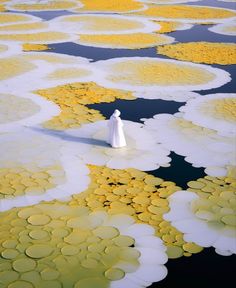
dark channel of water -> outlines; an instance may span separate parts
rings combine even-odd
[[[150,288],[208,288],[214,285],[227,287],[231,287],[235,281],[235,270],[236,256],[225,257],[217,255],[213,248],[207,248],[202,252],[190,257],[183,257],[179,259],[169,260],[166,265],[168,269],[168,276],[163,280],[150,286]],[[164,113],[175,114],[184,103],[169,101],[157,100],[137,99],[132,101],[116,100],[115,102],[89,105],[89,107],[99,110],[107,119],[115,109],[121,110],[123,119],[139,122],[141,118],[152,118],[155,114]],[[151,48],[134,50],[122,49],[111,49],[97,48],[70,43],[61,43],[48,45],[52,48],[49,52],[79,56],[88,58],[96,61],[119,57],[157,57],[169,59],[168,57],[157,54],[156,48]],[[163,168],[148,172],[154,175],[174,182],[185,190],[187,182],[204,176],[204,169],[200,168],[195,168],[182,157],[173,152],[169,155],[172,158],[171,167]],[[169,33],[168,35],[175,37],[176,42],[194,42],[198,41],[219,42],[234,43],[236,38],[231,36],[222,35],[214,33],[207,29],[212,25],[195,25],[191,29]],[[203,95],[214,93],[230,93],[235,92],[236,83],[235,82],[235,65],[229,65],[225,66],[219,65],[210,65],[230,72],[233,80],[219,88],[197,92]],[[236,9],[236,4],[231,2],[225,2],[214,0],[203,0],[203,1],[184,3],[188,5],[199,5],[219,7],[231,9]],[[46,20],[49,20],[59,16],[72,14],[71,12],[61,11],[48,11],[44,12],[30,12],[29,14],[34,15]]]

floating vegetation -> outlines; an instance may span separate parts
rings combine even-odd
[[[179,90],[184,91],[211,89],[212,88],[219,87],[230,81],[229,75],[226,71],[199,64],[194,64],[187,62],[157,58],[145,57],[132,57],[128,58],[115,58],[103,61],[99,61],[95,63],[95,66],[103,72],[97,82],[101,85],[112,88],[120,88],[132,91],[162,91],[162,92]]]
[[[97,84],[91,82],[89,83],[74,83],[55,87],[43,90],[38,90],[37,93],[42,96],[51,101],[59,105],[62,111],[60,115],[53,118],[44,124],[45,127],[52,129],[59,129],[59,130],[76,127],[79,127],[81,124],[86,123],[94,122],[99,120],[103,120],[104,118],[99,111],[83,106],[90,104],[106,102],[112,102],[118,99],[122,99],[131,100],[135,99],[131,93],[113,89],[107,89],[97,85]]]
[[[0,32],[0,40],[3,41],[7,41],[26,42],[30,42],[43,43],[41,44],[47,43],[45,44],[54,43],[66,42],[70,40],[71,40],[71,36],[66,33],[62,32],[50,31],[46,31],[42,32],[32,33],[12,34],[14,33],[8,34],[1,34]]]
[[[236,64],[236,44],[232,43],[226,43],[204,42],[190,42],[186,43],[181,43],[169,45],[162,46],[157,48],[157,53],[173,58],[180,60],[189,61],[197,63],[218,64],[223,65]]]
[[[169,154],[169,150],[163,149],[161,145],[158,144],[155,138],[142,124],[130,121],[124,121],[125,130],[126,132],[127,146],[121,149],[114,149],[107,144],[107,130],[108,120],[104,121],[100,121],[90,124],[86,124],[78,129],[67,130],[67,133],[78,139],[94,139],[95,141],[84,142],[78,143],[79,151],[78,149],[78,154],[87,164],[102,165],[106,165],[107,167],[119,169],[134,168],[146,171],[155,170],[161,166],[168,167],[171,160],[168,156]]]
[[[78,15],[61,16],[53,19],[48,22],[50,28],[58,31],[62,31],[70,33],[83,34],[120,34],[143,33],[147,33],[159,30],[161,26],[153,22],[142,17],[135,17],[116,15],[110,15],[88,14],[80,14]]]
[[[75,41],[79,44],[89,46],[109,48],[118,49],[138,49],[156,46],[174,42],[174,38],[169,36],[152,33],[137,33],[133,34],[125,34],[103,35],[80,35],[79,41]]]
[[[236,94],[230,93],[226,93],[222,94],[218,93],[218,94],[205,95],[202,97],[188,101],[186,105],[181,107],[180,110],[183,114],[183,118],[189,121],[191,121],[195,124],[204,127],[215,130],[221,135],[226,136],[233,137],[235,136],[236,114]]]
[[[5,13],[0,13],[0,21],[1,25],[12,24],[28,23],[31,22],[39,21],[42,20],[38,17],[26,14],[21,13],[17,13],[3,12]]]
[[[94,1],[86,0],[82,0],[80,1],[83,5],[83,7],[82,7],[73,11],[80,12],[84,12],[82,11],[89,12],[94,12],[109,13],[113,12],[120,13],[132,12],[135,11],[142,10],[146,7],[143,4],[137,1],[131,0],[121,0],[117,1],[113,0],[106,1],[108,0],[92,0]]]
[[[21,207],[36,204],[42,201],[50,201],[54,199],[64,199],[72,194],[81,192],[87,188],[90,181],[88,175],[88,169],[85,164],[72,154],[65,143],[61,141],[57,141],[49,136],[37,133],[37,129],[32,129],[22,128],[10,133],[1,134],[0,167],[1,182],[0,211],[5,211],[15,207]]]
[[[14,94],[0,93],[0,131],[4,132],[8,132],[11,130],[15,130],[22,125],[31,125],[38,124],[49,119],[54,116],[59,114],[60,110],[57,105],[42,98],[33,94],[24,92],[22,94],[18,92]]]
[[[202,1],[200,0],[140,0],[140,2],[147,3],[156,4],[160,5],[158,4],[165,4],[163,5],[171,4],[184,3],[193,2]]]
[[[164,215],[164,219],[171,222],[172,225],[184,233],[184,237],[185,241],[191,241],[201,246],[206,247],[213,246],[217,254],[228,256],[236,253],[235,239],[236,227],[236,219],[235,215],[236,209],[236,195],[235,191],[236,183],[236,179],[228,175],[225,177],[211,177],[207,176],[196,181],[190,181],[188,184],[190,188],[188,190],[195,192],[183,191],[177,192],[171,195],[168,199],[170,202],[170,212]]]
[[[188,121],[177,115],[163,114],[158,114],[152,119],[146,119],[145,126],[156,134],[157,142],[167,149],[185,157],[185,161],[189,162],[195,167],[205,167],[205,173],[211,176],[221,177],[226,175],[227,171],[226,167],[230,165],[232,166],[236,165],[235,158],[235,137],[228,137],[220,136],[215,130],[209,129],[196,125],[189,121]]]
[[[219,24],[209,28],[208,27],[209,31],[220,34],[224,35],[235,36],[236,36],[236,26],[234,22],[228,22],[230,23]]]
[[[0,248],[1,258],[0,262],[2,267],[7,270],[0,272],[2,284],[12,287],[54,287],[92,287],[105,288],[114,281],[121,287],[126,287],[134,282],[136,286],[141,288],[144,282],[150,285],[155,281],[159,281],[166,277],[168,271],[164,265],[167,260],[164,247],[161,240],[153,235],[155,230],[148,225],[135,224],[133,218],[127,215],[117,215],[111,216],[104,212],[91,212],[85,207],[74,207],[65,203],[52,202],[54,203],[42,204],[19,209],[15,209],[1,214],[1,233]],[[155,244],[150,247],[150,243]]]
[[[132,215],[138,223],[148,224],[155,228],[156,233],[163,241],[167,248],[167,253],[169,258],[177,258],[184,255],[189,256],[193,253],[198,253],[203,249],[199,246],[192,243],[186,243],[183,239],[183,235],[166,221],[163,218],[163,214],[169,211],[167,197],[177,191],[182,189],[174,184],[176,183],[158,178],[141,171],[134,169],[117,170],[99,166],[93,166],[89,165],[90,171],[91,183],[88,190],[77,195],[73,195],[73,199],[70,203],[73,207],[82,206],[87,206],[93,211],[106,211],[113,216],[122,213]],[[156,245],[150,243],[151,247]]]
[[[37,1],[29,1],[32,3],[18,3],[14,3],[14,0],[13,3],[9,3],[7,6],[10,10],[27,11],[48,11],[61,10],[65,10],[75,8],[79,6],[80,7],[81,5],[79,1],[43,1],[43,3],[41,3]]]
[[[185,23],[173,21],[153,21],[155,22],[161,26],[161,29],[156,32],[159,33],[168,33],[180,30],[185,30],[189,29],[193,27],[193,25]]]
[[[6,123],[23,119],[31,116],[40,111],[40,107],[30,99],[18,97],[13,95],[5,94],[0,94],[0,124]]]
[[[49,45],[44,44],[34,44],[24,43],[22,46],[23,51],[42,51],[49,50],[52,49],[47,46]]]
[[[229,20],[236,17],[236,12],[233,10],[221,8],[207,6],[173,5],[161,5],[159,6],[150,6],[147,10],[139,12],[137,14],[151,18],[155,20],[172,20],[184,22],[189,23],[202,23],[206,22],[217,23],[221,23]]]
[[[0,80],[4,80],[7,79],[12,78],[30,71],[36,68],[37,67],[33,64],[27,61],[27,62],[20,58],[21,57],[14,56],[13,57],[5,58],[0,58]]]
[[[18,32],[18,31],[22,32],[30,30],[39,30],[46,29],[48,26],[46,22],[35,22],[31,23],[26,23],[12,24],[1,26],[0,25],[0,30],[1,34],[3,31],[5,34],[9,33],[9,34],[13,32]]]

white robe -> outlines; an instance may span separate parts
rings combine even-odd
[[[108,143],[114,148],[118,148],[126,146],[126,142],[123,130],[123,125],[122,121],[120,117],[113,114],[110,118],[108,125],[109,131],[108,139]]]

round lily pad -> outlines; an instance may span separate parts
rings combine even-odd
[[[31,257],[34,258],[41,258],[49,256],[52,253],[53,249],[51,246],[44,244],[34,244],[26,249],[26,254]]]
[[[18,259],[14,261],[12,265],[13,265],[14,270],[16,270],[18,272],[25,272],[29,271],[34,270],[36,266],[36,262],[34,260],[27,258],[21,258],[23,259]]]
[[[125,275],[124,271],[120,269],[116,268],[110,268],[112,269],[108,269],[105,273],[105,277],[112,281],[122,279]]]
[[[34,215],[30,216],[27,220],[30,224],[35,225],[44,225],[50,222],[50,217],[46,215],[37,214],[39,215]]]

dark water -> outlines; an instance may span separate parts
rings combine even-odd
[[[172,259],[168,260],[166,266],[168,270],[168,276],[163,280],[148,287],[152,288],[205,288],[222,287],[226,288],[233,287],[236,279],[235,272],[236,257],[234,256],[227,257],[221,256],[216,254],[213,248],[206,248],[201,252],[190,257],[182,257],[178,259]]]
[[[207,288],[215,285],[227,288],[232,286],[236,281],[235,271],[236,263],[236,256],[223,257],[216,254],[213,248],[208,248],[202,252],[192,256],[168,261],[166,265],[168,269],[168,276],[162,281],[151,285],[152,288]],[[179,107],[185,104],[183,103],[169,101],[141,99],[131,101],[117,100],[115,102],[89,105],[89,107],[99,110],[102,114],[108,118],[116,108],[122,111],[122,118],[133,121],[140,122],[140,118],[150,118],[159,113],[166,113],[173,114],[177,112]],[[157,55],[156,48],[151,48],[134,50],[122,49],[111,49],[97,48],[80,45],[73,43],[60,43],[48,45],[53,49],[48,52],[60,53],[84,57],[91,59],[94,61],[110,59],[116,57],[152,57],[169,58],[161,55]],[[149,173],[167,180],[173,181],[184,189],[187,187],[186,183],[191,180],[197,179],[204,176],[204,169],[191,167],[193,166],[184,160],[184,157],[176,155],[173,151],[170,155],[172,159],[171,167],[158,169]],[[207,29],[212,25],[196,25],[189,30],[178,31],[167,34],[176,38],[176,42],[187,42],[198,41],[219,42],[234,43],[236,38],[231,36],[226,36],[214,33]],[[230,93],[235,92],[236,83],[235,82],[235,65],[229,65],[225,66],[217,65],[211,65],[211,66],[223,69],[229,72],[233,80],[229,83],[219,88],[197,92],[203,95],[214,93]],[[197,2],[185,3],[188,5],[202,5],[227,8],[232,9],[236,8],[236,3],[222,2],[215,0],[205,0]],[[72,14],[69,12],[61,11],[47,12],[34,12],[29,14],[37,16],[47,20],[63,15]]]

